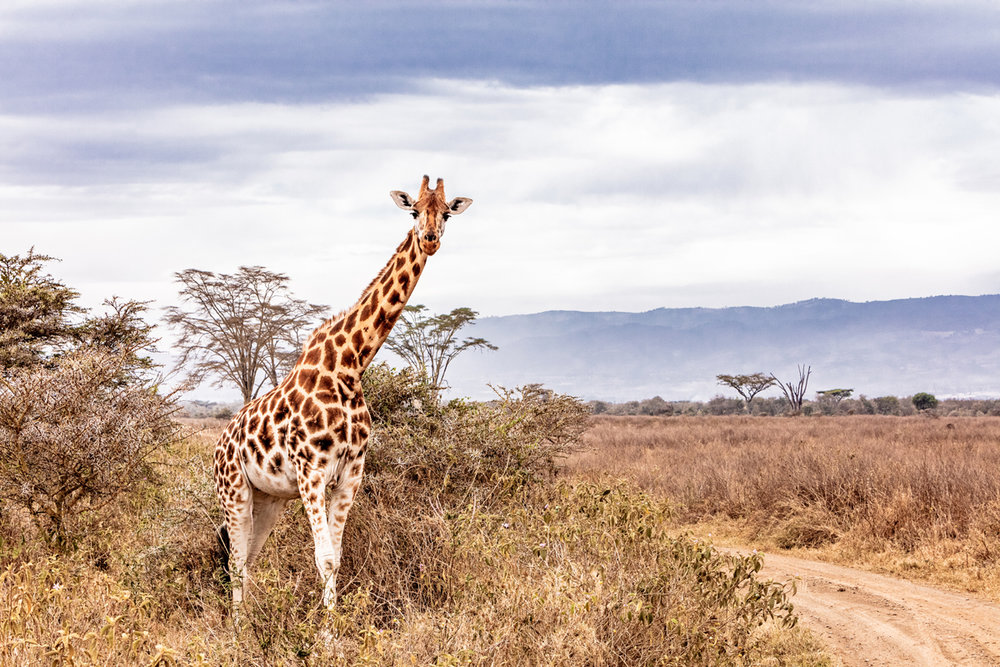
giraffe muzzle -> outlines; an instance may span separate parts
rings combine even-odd
[[[433,255],[440,247],[440,238],[437,234],[431,233],[426,233],[421,239],[421,250],[428,255]]]

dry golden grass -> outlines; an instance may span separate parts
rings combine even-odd
[[[698,539],[668,533],[670,504],[627,483],[597,484],[571,475],[533,483],[515,467],[513,477],[483,477],[490,454],[480,446],[490,433],[516,434],[536,419],[528,408],[511,414],[511,428],[476,416],[473,407],[458,406],[455,437],[477,445],[469,454],[477,466],[462,464],[445,426],[435,426],[436,456],[452,457],[449,465],[435,469],[407,444],[405,470],[395,472],[393,458],[383,457],[370,474],[349,519],[341,579],[342,597],[334,614],[320,608],[311,537],[300,504],[294,503],[269,540],[254,570],[242,626],[235,631],[228,620],[228,598],[214,554],[214,529],[218,519],[210,472],[212,448],[223,422],[188,423],[206,429],[189,437],[164,458],[164,484],[120,505],[68,552],[55,553],[21,529],[15,514],[0,513],[0,666],[29,664],[452,665],[670,664],[687,665],[828,665],[809,635],[788,626],[787,588],[755,578],[760,558],[720,554]],[[463,465],[467,466],[466,486],[455,492]],[[538,441],[526,438],[531,447],[522,458],[530,459]]]
[[[732,538],[768,547],[812,549],[831,559],[944,583],[1000,599],[1000,417],[931,418],[916,417],[842,416],[803,418],[714,417],[595,417],[584,439],[590,447],[570,458],[568,470],[595,480],[608,476],[634,479],[640,486],[674,503],[679,524],[728,531]]]

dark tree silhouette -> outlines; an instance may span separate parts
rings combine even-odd
[[[937,407],[938,401],[934,395],[924,392],[920,392],[913,395],[911,401],[918,411],[925,411]]]

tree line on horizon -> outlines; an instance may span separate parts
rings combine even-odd
[[[745,403],[746,411],[750,413],[753,400],[758,394],[771,387],[776,386],[780,389],[790,414],[797,415],[802,413],[809,382],[812,372],[811,366],[797,364],[798,380],[781,381],[774,373],[767,374],[760,372],[749,374],[720,374],[716,376],[718,384],[732,388],[739,394]],[[824,414],[836,414],[842,401],[852,398],[854,388],[832,388],[816,391],[816,403]],[[846,408],[855,411],[860,408],[862,414],[899,414],[898,399],[895,404],[891,399],[896,397],[879,397],[873,403],[863,395],[858,398],[859,405]],[[923,412],[937,407],[938,399],[928,392],[918,392],[909,397],[909,401],[917,411]]]
[[[932,411],[940,405],[938,399],[930,393],[920,392],[901,399],[895,396],[883,396],[872,398],[863,395],[853,398],[854,388],[834,388],[816,391],[814,402],[806,399],[808,383],[812,373],[811,365],[797,365],[798,378],[782,382],[774,373],[720,374],[716,376],[718,384],[735,390],[741,399],[718,396],[707,402],[691,401],[666,401],[658,396],[641,401],[632,401],[618,404],[594,401],[590,404],[595,414],[666,415],[678,414],[699,415],[728,415],[739,414],[775,416],[780,415],[894,415],[899,416]],[[1000,414],[1000,401],[964,401],[959,405],[949,404],[947,413]],[[771,387],[778,387],[783,396],[754,401],[757,396]]]
[[[807,416],[883,415],[892,416],[911,416],[921,414],[937,416],[1000,416],[1000,399],[935,399],[934,407],[919,409],[913,401],[926,406],[926,399],[918,397],[922,394],[931,398],[935,397],[922,392],[909,396],[898,397],[890,395],[870,397],[864,395],[836,400],[818,391],[815,400],[805,400],[800,415]],[[785,397],[759,397],[748,406],[743,399],[719,395],[707,401],[681,400],[666,400],[659,396],[645,399],[619,402],[592,400],[587,403],[593,413],[618,416],[716,416],[739,415],[762,416],[785,416],[791,414]]]

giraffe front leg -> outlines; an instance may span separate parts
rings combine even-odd
[[[331,537],[324,505],[325,485],[323,478],[318,472],[312,471],[307,476],[299,476],[299,491],[310,525],[314,540],[316,565],[324,585],[323,603],[328,609],[334,607],[336,600],[336,578],[339,568],[339,554],[334,548]]]
[[[343,532],[346,524],[346,520],[357,490],[360,486],[364,465],[364,453],[347,467],[346,474],[333,489],[328,508],[328,519],[331,543],[333,547],[338,568],[341,561]],[[335,585],[331,591],[334,603],[336,596]]]

